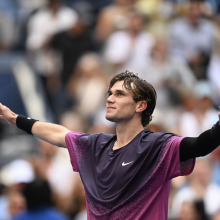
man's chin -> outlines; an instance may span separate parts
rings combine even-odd
[[[114,118],[107,116],[106,117],[106,118],[108,121],[115,122]]]

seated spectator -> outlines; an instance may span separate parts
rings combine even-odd
[[[204,202],[205,211],[209,217],[213,217],[219,209],[220,207],[220,187],[212,182],[211,180],[212,174],[211,175],[212,168],[208,159],[204,158],[205,159],[198,159],[196,164],[195,167],[194,172],[190,177],[189,175],[188,184],[184,187],[180,188],[179,190],[174,197],[171,210],[171,217],[176,218],[180,213],[181,208],[183,203],[186,202],[192,202],[196,200],[203,200]]]
[[[213,176],[212,181],[218,185],[220,186],[220,147],[216,148],[211,154],[211,156],[213,167]]]
[[[208,216],[205,211],[204,208],[204,203],[201,199],[201,201],[183,202],[182,205],[179,215],[177,218],[177,220],[209,220]]]
[[[66,30],[60,31],[52,36],[48,41],[47,47],[54,49],[56,53],[58,53],[61,58],[62,65],[61,70],[61,78],[63,86],[66,86],[71,75],[74,73],[76,64],[80,57],[86,53],[86,52],[95,51],[96,49],[95,43],[90,29],[93,21],[93,16],[91,12],[89,6],[74,5],[74,10],[78,13],[78,17],[77,21],[73,23],[71,27]]]
[[[30,50],[34,50],[41,49],[44,44],[47,40],[50,37],[54,34],[60,31],[65,30],[71,27],[77,20],[77,15],[75,11],[71,8],[67,7],[66,5],[62,4],[62,0],[47,0],[48,4],[45,6],[36,11],[29,19],[28,24],[28,36],[26,44],[27,49]]]
[[[158,101],[157,108],[158,106],[161,110],[161,106],[163,109],[168,107],[178,105],[180,104],[182,92],[191,88],[192,88],[196,81],[193,73],[190,69],[185,63],[178,61],[172,57],[169,53],[169,45],[168,40],[166,36],[161,36],[156,38],[151,51],[151,55],[149,61],[144,63],[142,66],[142,71],[140,71],[140,76],[144,79],[151,83],[157,90],[158,97]]]
[[[66,217],[61,213],[53,207],[52,192],[50,188],[50,186],[48,182],[42,179],[38,179],[26,184],[23,190],[23,193],[25,197],[27,205],[27,211],[13,218],[13,220],[63,220],[67,220],[68,218]]]
[[[20,191],[20,190],[13,186],[8,186],[4,188],[4,192],[0,195],[0,219],[3,220],[10,220],[20,214],[26,211],[26,202],[24,197]]]
[[[16,24],[13,16],[11,16],[6,12],[0,10],[0,47],[0,51],[6,51],[4,52],[10,51],[15,48],[17,37],[18,37],[16,34]]]
[[[25,211],[26,211],[26,203],[25,199],[23,195],[20,191],[20,190],[13,189],[13,187],[9,190],[8,194],[8,198],[9,202],[8,208],[11,218],[12,219],[17,216],[21,214]]]
[[[215,90],[215,95],[214,97],[216,105],[220,105],[220,80],[219,76],[220,66],[220,36],[219,34],[219,38],[215,45],[215,48],[210,58],[210,61],[208,65],[207,74],[207,78]],[[220,31],[220,27],[219,25],[219,29]],[[220,18],[219,21],[220,23]]]
[[[55,95],[60,102],[59,96],[61,92],[60,85],[61,87],[60,77],[61,65],[62,65],[60,57],[53,49],[45,46],[50,38],[55,34],[61,31],[67,30],[75,24],[78,18],[76,13],[74,9],[66,6],[62,0],[47,0],[47,5],[37,10],[29,19],[27,25],[27,37],[26,41],[27,59],[30,66],[33,70],[38,75],[42,82],[45,92],[48,103],[49,103],[54,111],[53,98],[50,97]],[[55,112],[55,117],[61,112]],[[58,103],[63,107],[63,104]]]
[[[189,64],[198,80],[206,78],[206,69],[209,61],[209,57],[213,50],[216,39],[216,35],[217,31],[215,23],[208,19],[204,17],[203,10],[204,5],[203,1],[195,0],[190,0],[188,6],[186,16],[180,17],[175,19],[171,22],[169,26],[168,31],[170,35],[170,51],[172,55],[181,60]]]
[[[97,24],[95,30],[95,37],[98,42],[102,45],[106,42],[108,38],[113,32],[121,30],[127,27],[127,25],[129,21],[128,19],[130,11],[133,8],[134,0],[112,0],[112,4],[108,5],[101,9],[97,17]]]
[[[78,220],[87,220],[86,202],[84,188],[82,182],[79,175],[77,175],[76,178],[76,185],[74,189],[70,195],[69,200],[69,205],[67,201],[64,201],[64,206],[65,204],[68,208],[68,212],[71,219]]]
[[[145,23],[146,21],[143,15],[136,11],[132,11],[129,16],[129,21],[128,25],[126,29],[120,31],[114,32],[110,35],[104,46],[103,55],[106,62],[114,74],[126,70],[126,69],[135,73],[137,72],[139,73],[141,72],[140,68],[144,63],[148,62],[150,55],[154,42],[154,37],[149,33],[145,31]]]
[[[80,113],[84,120],[90,120],[94,113],[95,113],[101,108],[105,105],[105,100],[103,94],[106,94],[107,82],[108,76],[106,70],[103,65],[103,62],[100,56],[96,53],[87,53],[79,59],[75,72],[70,79],[68,85],[68,91],[70,95],[74,101],[74,105],[73,107],[75,111]]]
[[[177,12],[176,8],[175,8],[177,4],[172,1],[166,0],[167,1],[161,0],[147,0],[149,1],[141,0],[136,0],[135,3],[135,8],[136,8],[140,11],[147,16],[149,22],[146,28],[146,30],[147,30],[154,35],[160,35],[167,32],[167,26],[170,22],[171,19],[175,16]]]
[[[213,100],[213,94],[215,93],[212,87],[208,81],[198,81],[194,86],[192,94],[188,98],[188,100],[192,100],[191,101],[190,105],[192,105],[190,108],[188,104],[188,109],[183,109],[180,114],[179,117],[177,124],[178,122],[178,128],[179,132],[181,135],[192,136],[197,136],[200,132],[201,130],[206,129],[211,126],[211,125],[217,118],[216,116],[217,110],[215,107]],[[190,123],[186,123],[189,122],[190,120]]]

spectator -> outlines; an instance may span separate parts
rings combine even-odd
[[[77,21],[77,17],[76,12],[72,9],[62,4],[62,0],[47,0],[48,4],[45,6],[36,11],[29,19],[28,26],[28,38],[26,44],[28,50],[34,50],[41,49],[46,41],[50,37],[54,34],[60,31],[65,30],[71,27]]]
[[[215,101],[215,102],[218,106],[220,103],[220,80],[219,76],[220,66],[220,38],[219,38],[215,45],[215,48],[210,58],[210,60],[207,71],[207,78],[211,84],[214,88],[216,92],[214,97]]]
[[[191,202],[195,200],[202,200],[204,201],[205,211],[209,217],[211,217],[219,210],[220,206],[220,187],[212,182],[211,179],[212,175],[211,173],[212,167],[211,169],[210,163],[207,158],[205,159],[198,159],[195,167],[194,172],[189,178],[189,181],[187,185],[179,190],[176,194],[174,198],[171,210],[171,216],[176,219],[180,212],[183,202]]]
[[[63,149],[58,149],[54,146],[44,141],[39,141],[38,148],[38,154],[33,157],[30,157],[30,159],[34,168],[37,177],[40,178],[45,179],[49,183],[54,196],[56,196],[56,200],[55,203],[59,208],[62,201],[63,201],[67,198],[70,193],[75,186],[75,176],[73,172],[72,174],[72,169],[68,162],[69,162],[68,156],[67,152]]]
[[[185,135],[195,136],[199,134],[201,130],[205,129],[211,126],[212,123],[217,119],[216,116],[217,110],[214,105],[213,100],[213,96],[214,92],[209,82],[205,81],[200,81],[194,85],[193,93],[190,95],[189,100],[193,99],[191,102],[191,107],[187,106],[189,110],[184,110],[180,113],[178,123],[178,129],[180,134]],[[185,122],[190,121],[190,124]]]
[[[72,98],[74,102],[74,107],[73,105],[75,111],[80,113],[83,118],[87,120],[91,120],[91,119],[96,112],[105,105],[105,100],[103,94],[106,94],[106,89],[108,76],[104,67],[101,57],[96,53],[87,53],[79,59],[75,72],[71,78],[69,82],[68,89],[69,93]]]
[[[86,131],[89,125],[89,123],[83,119],[82,115],[78,112],[73,111],[69,110],[71,111],[64,112],[59,119],[60,124],[61,124],[71,130],[71,129],[75,130],[79,132],[82,131]]]
[[[0,219],[10,220],[11,216],[10,218],[9,207],[8,209],[9,204],[8,195],[7,197],[6,188],[8,188],[1,183],[0,186]]]
[[[4,188],[4,192],[0,195],[0,219],[3,220],[10,220],[18,215],[22,213],[26,210],[26,204],[25,199],[21,192],[20,193],[20,189],[16,188],[17,187],[12,185]]]
[[[102,108],[94,114],[90,125],[88,131],[89,129],[89,133],[98,133],[102,131],[110,133],[115,133],[115,127],[114,123],[113,123],[109,121],[105,118],[105,110],[106,109]]]
[[[50,188],[50,186],[48,182],[42,179],[37,179],[32,182],[26,184],[23,191],[27,204],[27,211],[19,215],[12,220],[40,220],[38,219],[45,220],[67,220],[68,218],[66,217],[55,209],[54,209],[53,205],[52,196],[52,192]]]
[[[46,6],[48,0],[31,0],[33,1],[25,0],[16,0],[16,4],[18,8],[18,16],[16,26],[17,24],[18,34],[17,33],[18,41],[18,49],[23,52],[25,49],[25,45],[27,34],[27,25],[29,21],[29,18],[37,11],[41,8]]]
[[[21,214],[25,211],[26,211],[26,202],[24,197],[20,191],[20,190],[13,189],[13,186],[9,191],[8,193],[9,205],[8,207],[11,218],[12,219],[17,216]]]
[[[78,18],[76,22],[71,27],[66,30],[59,32],[52,36],[47,46],[55,50],[61,57],[62,65],[61,74],[61,78],[63,86],[65,87],[71,75],[74,73],[76,64],[80,57],[86,53],[86,52],[95,51],[96,49],[95,43],[92,36],[90,29],[92,24],[93,19],[93,15],[91,13],[89,5],[82,6],[78,5],[74,5],[76,10],[78,14]]]
[[[25,184],[33,180],[35,176],[33,169],[30,163],[25,159],[16,159],[8,163],[4,166],[2,168],[0,173],[0,177],[1,181],[4,185],[3,186],[3,191],[1,196],[0,197],[0,219],[9,220],[10,220],[15,216],[20,213],[21,213],[26,210],[26,204],[22,194],[20,192],[24,185]]]
[[[217,31],[215,24],[210,20],[204,17],[202,9],[204,3],[198,0],[190,0],[187,10],[187,15],[185,18],[184,16],[173,20],[169,25],[170,43],[171,48],[170,49],[171,53],[179,59],[188,63],[194,72],[197,79],[202,79],[206,78],[206,70],[211,53],[212,53]]]
[[[158,102],[157,106],[159,109],[163,108],[173,107],[180,104],[182,92],[191,88],[195,84],[196,80],[193,73],[190,69],[186,64],[179,61],[170,56],[169,51],[169,45],[166,36],[160,36],[162,37],[157,37],[151,51],[151,55],[149,61],[143,64],[142,71],[140,71],[140,76],[154,85],[157,90],[158,98]]]
[[[179,215],[177,219],[178,220],[209,220],[208,216],[205,211],[204,208],[204,203],[201,199],[201,201],[183,202]]]
[[[9,13],[0,10],[0,46],[0,50],[5,52],[10,51],[15,48],[17,38],[16,31],[16,24],[13,16],[10,16]]]
[[[129,14],[131,10],[134,6],[134,0],[113,0],[111,4],[106,6],[100,10],[100,12],[97,17],[97,24],[95,30],[95,37],[98,42],[102,45],[106,42],[109,37],[113,32],[121,30],[127,27]]]
[[[166,26],[177,12],[175,9],[176,4],[173,3],[173,1],[165,0],[167,1],[161,0],[156,0],[158,1],[152,0],[147,0],[149,1],[141,0],[136,0],[135,3],[135,7],[139,9],[138,10],[145,14],[146,14],[150,21],[148,26],[147,29],[148,30],[150,29],[151,32],[155,32],[166,31]]]
[[[213,176],[212,181],[218,185],[220,186],[220,148],[219,146],[216,150],[211,153],[211,157],[213,166]]]
[[[77,175],[76,178],[76,186],[72,192],[70,196],[69,213],[69,214],[73,220],[87,220],[86,202],[84,188],[82,182],[79,175]]]
[[[126,30],[123,30],[112,33],[109,37],[105,45],[103,53],[106,61],[109,65],[113,73],[120,72],[124,70],[128,69],[135,72],[141,72],[140,67],[149,60],[150,54],[154,41],[154,39],[152,35],[148,33],[144,30],[145,23],[145,19],[141,14],[136,11],[132,11],[129,16],[129,24]]]
[[[26,46],[29,63],[31,67],[40,77],[44,86],[46,95],[49,103],[53,110],[53,100],[51,100],[51,96],[55,95],[59,97],[60,88],[61,84],[60,79],[61,61],[57,53],[52,49],[45,46],[50,38],[55,34],[61,31],[67,30],[75,24],[77,20],[77,15],[75,11],[71,8],[64,5],[62,0],[48,0],[48,4],[35,12],[29,19],[27,26],[27,35]]]

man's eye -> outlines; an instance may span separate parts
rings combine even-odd
[[[114,95],[116,97],[120,97],[124,96],[124,93],[123,92],[119,92],[113,93],[109,91],[109,92],[106,93],[106,96],[109,97],[112,95]]]
[[[108,92],[107,95],[109,97],[113,94],[110,92]]]
[[[119,92],[115,95],[119,97],[124,96],[124,94],[120,92]]]

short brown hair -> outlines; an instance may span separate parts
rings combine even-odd
[[[145,80],[141,79],[138,75],[133,73],[134,72],[125,71],[114,76],[111,80],[109,84],[109,89],[107,90],[110,90],[114,84],[118,81],[124,81],[124,85],[126,89],[131,90],[133,94],[133,98],[135,102],[141,101],[145,100],[147,103],[147,107],[142,113],[142,117],[141,122],[144,127],[149,124],[152,119],[152,115],[156,105],[157,94],[153,86]],[[133,82],[133,86],[132,88],[132,84]]]

